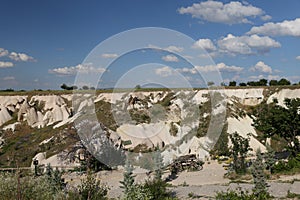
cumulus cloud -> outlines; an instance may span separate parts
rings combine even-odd
[[[6,81],[12,80],[15,80],[15,77],[11,76],[7,76],[2,79]]]
[[[167,62],[178,62],[179,60],[176,56],[172,55],[165,55],[167,56],[163,56],[162,59],[163,60]]]
[[[116,58],[119,56],[117,54],[111,53],[104,53],[106,54],[102,54],[101,57],[106,58]]]
[[[185,49],[184,48],[176,46],[169,46],[165,48],[164,49],[164,50],[172,52],[180,53],[181,52]]]
[[[196,68],[186,68],[178,69],[177,71],[184,73],[188,73],[195,74],[199,72],[197,71],[204,72],[209,72],[218,71],[223,72],[238,73],[242,71],[243,71],[243,69],[242,67],[234,66],[229,66],[223,63],[219,63],[215,65],[197,66],[194,67]]]
[[[267,36],[261,37],[257,35],[245,36],[235,36],[231,34],[229,34],[224,38],[219,40],[218,43],[219,50],[224,53],[227,53],[232,55],[241,54],[247,55],[256,54],[262,54],[270,51],[271,48],[277,48],[281,46],[280,43]]]
[[[228,3],[223,3],[219,1],[204,1],[206,2],[195,3],[191,6],[187,7],[182,7],[178,10],[180,14],[190,14],[194,18],[196,18],[210,22],[229,24],[250,23],[252,22],[248,19],[251,17],[254,18],[258,16],[266,16],[264,11],[262,9],[253,6],[249,4],[243,3],[236,1],[232,1]]]
[[[257,65],[254,65],[254,66],[250,68],[250,71],[256,72],[255,71],[266,73],[272,74],[273,71],[272,68],[263,62],[261,61],[260,61],[255,64]]]
[[[193,48],[202,48],[206,50],[207,51],[215,51],[216,49],[216,47],[210,39],[200,39],[194,43]]]
[[[298,18],[294,20],[286,20],[282,22],[276,23],[271,22],[267,23],[264,24],[264,25],[256,27],[252,27],[250,31],[246,34],[258,34],[276,36],[295,36],[300,37],[300,18]]]
[[[0,61],[0,68],[5,68],[12,67],[15,65],[11,62],[6,62]]]
[[[11,60],[16,61],[28,62],[29,61],[34,61],[36,60],[32,57],[24,53],[10,52],[7,50],[3,48],[0,48],[0,57],[2,57],[6,56],[10,58]]]
[[[49,73],[56,74],[56,75],[65,76],[76,75],[77,72],[84,73],[101,73],[105,72],[105,69],[103,68],[96,68],[91,65],[92,64],[79,64],[75,66],[56,68],[49,70]]]
[[[9,58],[15,61],[24,61],[22,62],[34,61],[34,58],[24,53],[20,53],[12,52],[9,54]]]
[[[155,69],[155,73],[160,76],[163,77],[167,77],[173,75],[173,70],[172,68],[168,66],[163,66],[165,67]]]
[[[300,60],[300,56],[297,56],[296,59],[299,60]]]
[[[0,57],[7,56],[9,54],[8,50],[6,50],[2,48],[0,48]]]
[[[261,18],[263,21],[267,21],[273,18],[269,15],[263,15],[265,16],[261,16]]]

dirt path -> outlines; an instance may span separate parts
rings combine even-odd
[[[219,164],[215,161],[211,161],[210,164],[204,163],[203,170],[194,172],[183,172],[179,173],[177,178],[170,183],[175,187],[171,187],[170,190],[174,191],[180,199],[189,199],[188,196],[192,194],[199,197],[196,199],[210,199],[215,196],[216,192],[225,191],[229,189],[235,190],[239,188],[250,191],[252,190],[253,184],[249,184],[243,183],[244,184],[230,183],[230,179],[225,179],[223,175],[227,172],[222,166],[222,164]],[[270,193],[277,198],[285,198],[289,190],[291,193],[300,194],[300,174],[292,176],[282,176],[277,180],[273,180],[269,182],[270,187],[268,188]],[[115,170],[113,171],[102,171],[97,174],[97,179],[100,179],[102,183],[106,184],[110,188],[109,193],[109,197],[113,198],[117,198],[122,196],[122,191],[119,186],[121,186],[120,181],[123,180],[123,170]],[[135,180],[137,183],[141,183],[148,178],[145,173],[145,171],[141,169],[134,170]],[[74,174],[70,174],[70,175],[66,177],[66,181],[70,181],[71,184],[79,184],[82,177]],[[165,174],[166,177],[169,174]]]
[[[178,178],[177,178],[171,182],[172,185],[176,185],[176,186],[185,184],[190,185],[195,185],[193,186],[202,185],[223,184],[229,183],[230,181],[229,179],[225,179],[223,175],[227,172],[226,171],[222,166],[222,165],[217,163],[217,161],[211,161],[210,164],[205,163],[203,166],[203,170],[199,171],[191,172],[187,172],[185,171],[178,174]]]

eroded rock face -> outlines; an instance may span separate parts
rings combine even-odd
[[[0,126],[7,122],[8,121],[12,119],[11,115],[9,113],[7,108],[3,106],[0,106]]]
[[[245,137],[250,132],[254,137],[256,134],[255,130],[252,126],[253,120],[248,116],[239,114],[245,106],[252,106],[260,104],[266,99],[269,104],[274,98],[278,99],[278,104],[283,105],[284,98],[300,98],[300,89],[279,89],[269,96],[265,96],[267,89],[261,88],[250,88],[248,89],[225,89],[218,97],[222,96],[222,101],[209,108],[196,112],[200,105],[205,106],[211,105],[209,96],[216,91],[212,90],[205,90],[177,91],[172,94],[166,91],[118,93],[102,93],[92,98],[90,94],[76,94],[78,98],[72,99],[72,95],[44,95],[28,97],[26,96],[0,96],[0,126],[11,120],[11,124],[6,125],[3,129],[14,129],[15,125],[23,121],[34,127],[41,128],[52,125],[54,129],[73,122],[85,113],[88,109],[93,108],[94,104],[101,101],[111,106],[109,112],[107,107],[99,109],[98,112],[103,112],[106,118],[110,112],[114,115],[114,120],[118,122],[115,130],[107,130],[110,134],[110,139],[113,143],[128,149],[134,149],[140,144],[144,144],[151,148],[158,146],[162,147],[166,145],[174,145],[173,149],[167,152],[163,152],[165,162],[169,162],[174,157],[190,153],[196,154],[200,157],[208,156],[210,152],[201,147],[210,146],[211,140],[207,135],[208,130],[203,129],[201,133],[196,132],[199,125],[208,126],[208,121],[206,125],[200,123],[213,116],[217,116],[223,113],[227,109],[230,113],[225,121],[228,125],[227,131],[230,135],[236,131]],[[258,147],[263,151],[266,147],[255,138],[251,136],[250,145],[255,152]],[[129,103],[130,97],[138,99],[134,104]],[[74,100],[76,106],[72,107],[70,102]],[[145,118],[144,122],[139,119],[134,119],[134,114],[136,118]],[[196,136],[196,134],[205,135],[204,137]],[[124,141],[131,141],[125,146]],[[181,139],[186,136],[184,141]],[[40,160],[46,160],[41,157]],[[123,114],[127,112],[126,116]]]
[[[71,116],[70,112],[71,108],[67,107],[67,100],[58,95],[50,95],[46,96],[33,96],[28,101],[27,96],[0,96],[0,126],[12,119],[12,116],[15,112],[17,116],[17,121],[26,121],[29,126],[41,128],[59,122],[66,120]]]

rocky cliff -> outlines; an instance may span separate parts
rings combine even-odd
[[[169,90],[155,91],[121,92],[103,92],[96,95],[79,93],[75,94],[61,94],[53,95],[49,94],[37,95],[10,95],[0,96],[0,126],[1,130],[0,141],[0,162],[2,166],[13,165],[14,156],[20,157],[18,162],[22,162],[22,148],[31,146],[24,163],[28,163],[37,154],[48,152],[49,156],[43,156],[44,161],[51,156],[56,156],[62,151],[77,143],[78,139],[69,139],[70,132],[76,134],[80,121],[88,119],[90,115],[95,115],[100,124],[101,130],[105,130],[105,134],[114,145],[137,152],[141,152],[158,145],[165,150],[163,154],[165,162],[169,162],[177,156],[187,154],[194,153],[203,158],[207,156],[222,133],[226,132],[230,134],[236,131],[243,136],[251,133],[250,145],[255,151],[258,147],[264,152],[266,141],[261,140],[258,133],[252,126],[254,116],[249,110],[262,103],[271,103],[276,98],[279,105],[283,105],[284,98],[300,98],[300,89],[296,87],[288,88],[243,88],[219,90],[193,90],[185,91],[179,90],[173,91]],[[19,151],[17,156],[10,151]],[[86,112],[92,109],[91,113]]]

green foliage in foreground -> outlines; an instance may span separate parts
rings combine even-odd
[[[275,164],[272,170],[272,173],[278,173],[291,174],[295,173],[300,172],[300,153],[298,153],[296,157],[290,158],[287,162],[283,161],[279,161],[279,162]]]
[[[267,188],[268,185],[266,181],[266,175],[264,172],[264,171],[266,167],[264,162],[263,164],[263,158],[261,154],[261,150],[259,148],[256,153],[256,158],[253,164],[251,172],[253,177],[254,185],[253,192],[256,197],[260,197],[262,196],[264,197],[269,195]]]
[[[267,194],[265,194],[257,196],[255,194],[251,194],[247,191],[243,191],[240,189],[237,191],[229,190],[225,192],[218,192],[216,196],[215,197],[216,200],[264,200],[272,198]]]
[[[103,200],[107,199],[108,188],[100,183],[100,181],[97,181],[93,175],[89,174],[86,179],[82,180],[81,184],[78,187],[66,189],[67,188],[59,189],[58,184],[54,184],[57,180],[57,175],[50,176],[48,175],[36,177],[31,176],[27,176],[23,177],[19,174],[1,173],[0,176],[0,200],[7,200],[17,199],[28,200],[86,200],[86,199],[93,200]]]

